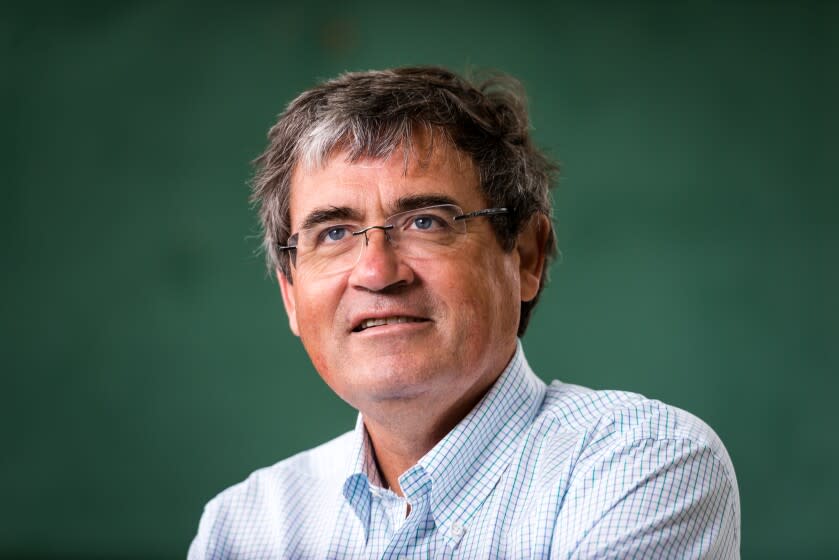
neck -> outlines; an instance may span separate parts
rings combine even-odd
[[[453,404],[443,409],[435,408],[426,402],[407,403],[403,402],[389,403],[385,406],[376,407],[376,410],[363,412],[363,418],[372,446],[376,461],[383,479],[392,490],[400,496],[404,495],[398,481],[399,477],[414,465],[446,436],[477,404],[498,378],[500,373],[475,388]]]

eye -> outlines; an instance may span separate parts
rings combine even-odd
[[[410,217],[407,225],[407,229],[410,229],[427,232],[440,230],[446,228],[447,224],[443,217],[432,214],[425,213]]]
[[[337,241],[343,238],[347,233],[345,228],[332,228],[327,231],[327,237],[333,241]]]
[[[435,224],[435,218],[428,216],[418,216],[413,219],[413,226],[421,230],[426,230],[432,228]]]
[[[339,242],[346,239],[350,232],[348,226],[342,225],[337,226],[330,226],[323,229],[318,237],[318,244],[323,243],[330,244]]]

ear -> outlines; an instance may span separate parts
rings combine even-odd
[[[299,336],[299,331],[296,313],[296,305],[294,289],[292,284],[278,267],[275,272],[281,291],[284,305],[289,321],[289,326],[294,335]]]
[[[550,225],[548,217],[542,214],[534,215],[518,237],[516,249],[519,255],[521,301],[525,302],[533,300],[538,293],[546,258],[545,247],[550,230]]]

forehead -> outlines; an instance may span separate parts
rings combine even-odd
[[[296,228],[309,212],[327,208],[347,208],[366,218],[387,217],[396,211],[396,203],[401,198],[420,195],[439,195],[449,197],[466,212],[484,207],[484,197],[480,189],[477,170],[471,158],[446,143],[439,142],[431,147],[419,143],[411,149],[399,148],[385,158],[362,158],[351,162],[347,151],[338,151],[325,160],[324,165],[308,168],[299,163],[291,177],[290,208],[292,229]]]

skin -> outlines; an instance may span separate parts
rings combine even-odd
[[[292,283],[281,272],[277,274],[291,330],[300,337],[317,371],[336,394],[361,412],[383,478],[394,491],[401,494],[397,477],[415,464],[469,412],[494,383],[515,352],[520,303],[536,296],[545,259],[543,248],[547,232],[547,218],[540,216],[531,221],[512,252],[503,252],[486,218],[468,220],[468,231],[449,254],[433,261],[403,258],[379,230],[374,230],[354,269],[327,277],[307,277],[304,270],[292,269]],[[489,206],[479,189],[478,176],[471,161],[451,147],[437,144],[426,158],[410,157],[406,168],[401,150],[386,159],[364,159],[349,163],[346,152],[335,153],[320,169],[295,169],[291,184],[291,228],[294,233],[315,209],[347,206],[359,215],[364,226],[380,224],[397,211],[400,198],[430,194],[450,197],[466,213]],[[423,321],[381,326],[354,333],[353,329],[363,317],[409,316]]]

